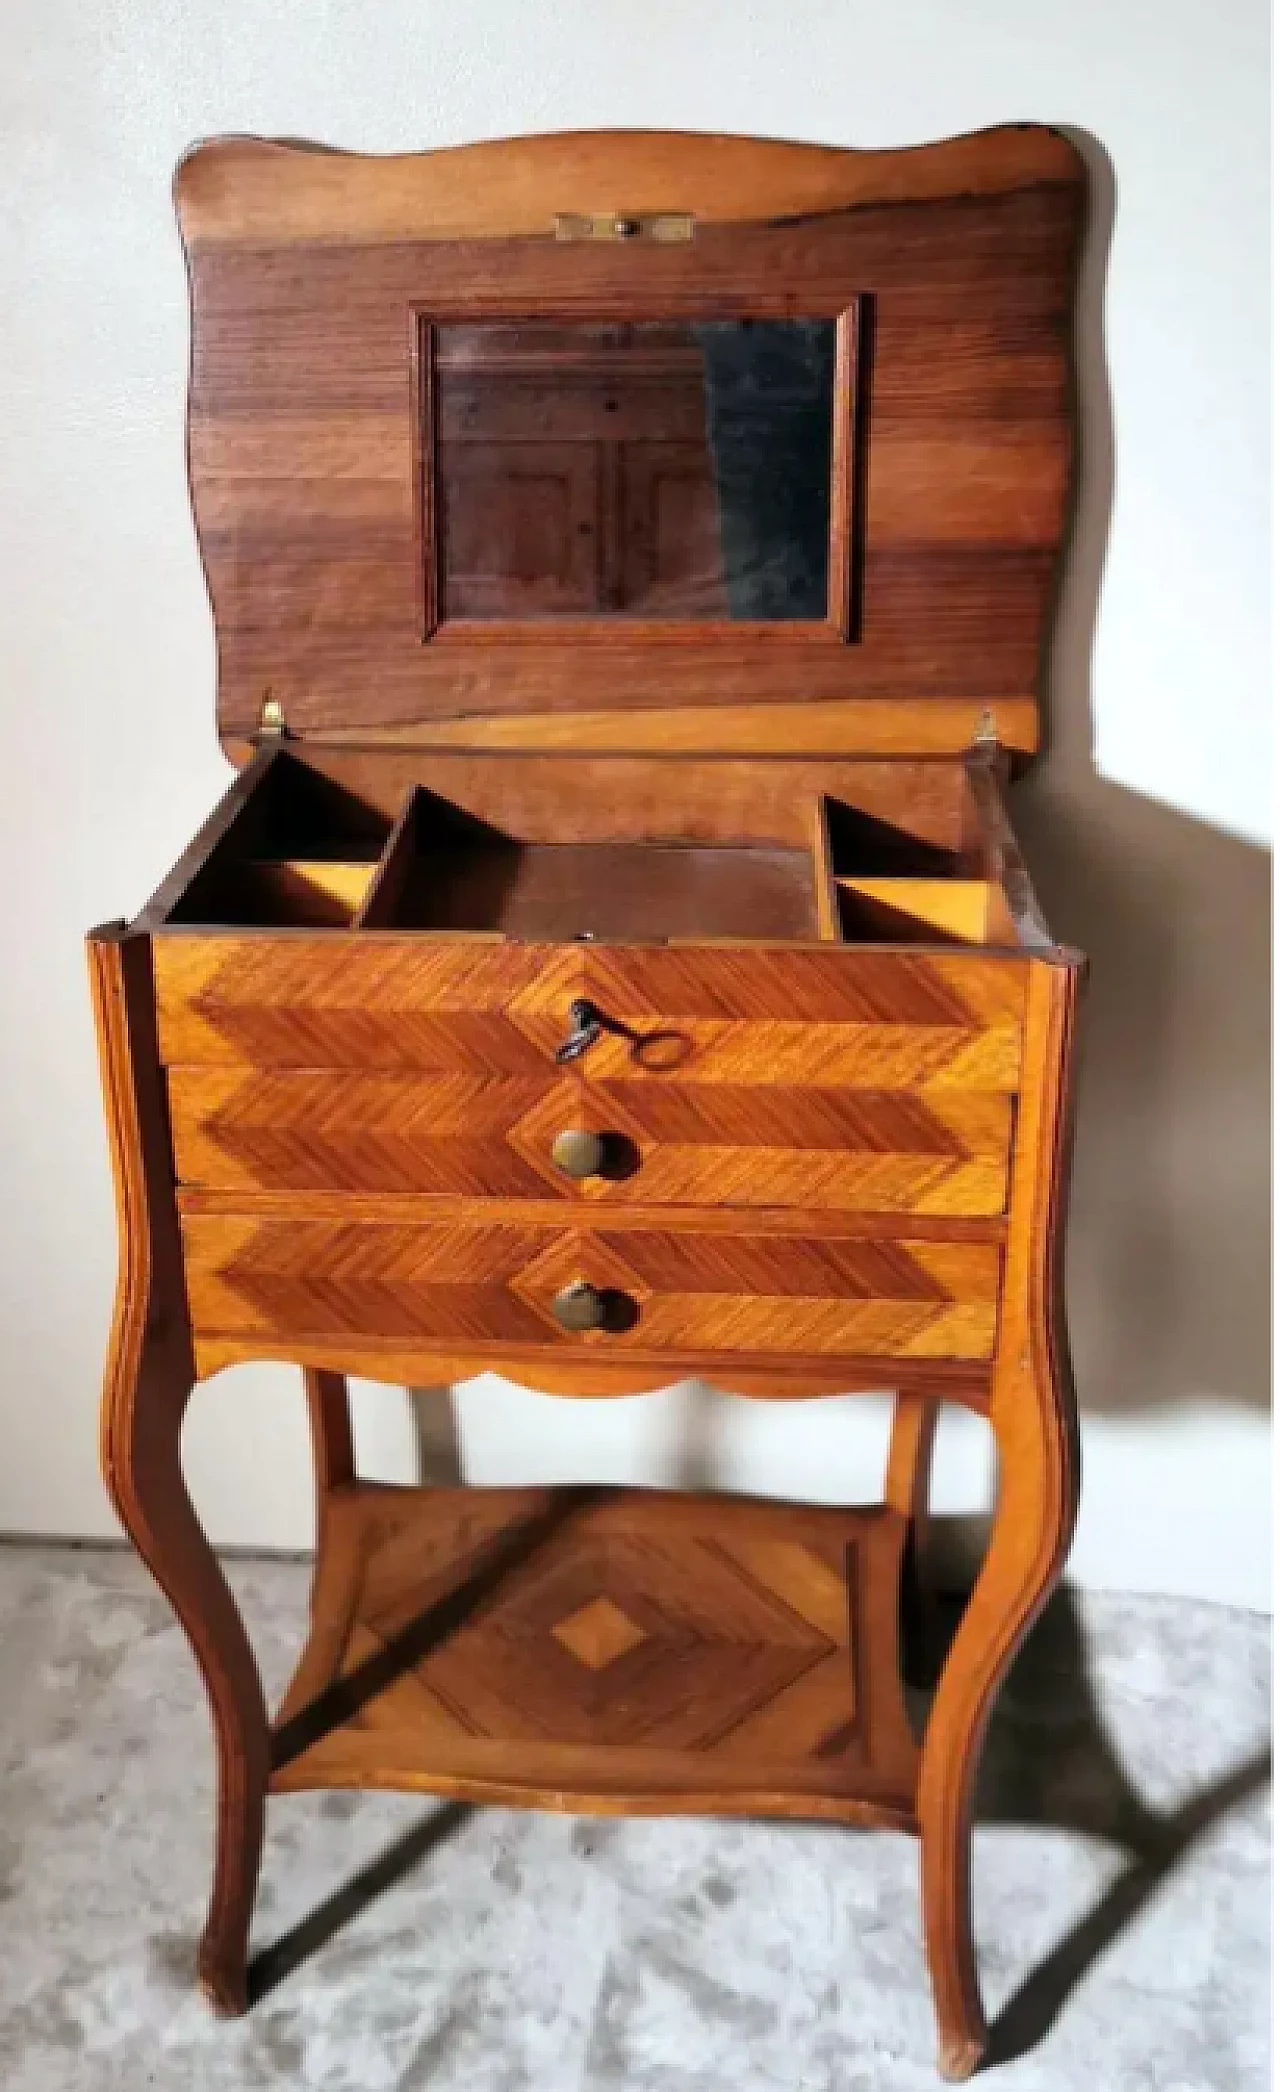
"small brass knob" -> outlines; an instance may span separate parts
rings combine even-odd
[[[607,1160],[607,1144],[604,1136],[581,1129],[567,1129],[556,1136],[550,1151],[552,1160],[556,1167],[568,1176],[575,1179],[585,1179],[604,1174]]]
[[[636,237],[642,229],[639,220],[622,214],[614,218],[613,231],[616,238],[627,239]]]
[[[556,1294],[552,1302],[552,1310],[558,1322],[567,1330],[577,1332],[599,1329],[605,1326],[608,1316],[607,1295],[587,1281],[579,1280],[571,1283]]]

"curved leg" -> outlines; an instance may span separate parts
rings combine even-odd
[[[199,1984],[217,2011],[233,2015],[247,2008],[247,1936],[260,1857],[270,1760],[269,1721],[258,1670],[238,1609],[190,1500],[180,1462],[181,1423],[195,1378],[157,1045],[148,940],[111,928],[90,938],[89,959],[117,1196],[121,1251],[119,1278],[104,1386],[101,1451],[104,1478],[122,1524],[176,1612],[203,1675],[214,1728],[217,1759],[217,1820],[213,1889],[198,1958]]]
[[[347,1379],[341,1374],[326,1370],[303,1367],[303,1375],[313,1455],[316,1497],[316,1568],[323,1557],[329,1522],[332,1492],[350,1484],[357,1478]]]
[[[1009,1238],[991,1395],[991,1419],[999,1456],[999,1485],[989,1546],[977,1584],[945,1662],[925,1735],[917,1796],[925,1936],[939,2029],[941,2072],[952,2080],[969,2076],[983,2056],[988,2038],[973,1949],[970,1891],[971,1797],[989,1710],[1019,1646],[1056,1582],[1069,1545],[1077,1498],[1077,1455],[1072,1394],[1061,1327],[1057,1221],[1066,1141],[1066,1078],[1077,969],[1047,960],[1030,966],[1023,1081],[1011,1192]]]
[[[887,1506],[904,1520],[900,1610],[903,1632],[905,1676],[910,1684],[923,1686],[928,1681],[938,1640],[936,1605],[927,1567],[929,1473],[940,1405],[936,1399],[924,1395],[898,1395],[895,1400],[888,1454],[884,1495]]]

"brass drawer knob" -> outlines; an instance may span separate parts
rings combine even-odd
[[[600,1134],[580,1129],[567,1129],[558,1134],[551,1146],[551,1158],[556,1167],[568,1176],[575,1179],[586,1179],[604,1174],[608,1160],[608,1139]]]
[[[609,1302],[607,1294],[587,1281],[573,1281],[556,1294],[552,1302],[552,1310],[557,1320],[565,1330],[580,1332],[604,1328],[609,1320]]]

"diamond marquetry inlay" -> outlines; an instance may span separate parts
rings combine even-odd
[[[363,1484],[342,1499],[343,1536],[325,1558],[313,1640],[277,1726],[284,1785],[324,1784],[334,1764],[423,1765],[442,1777],[511,1778],[556,1794],[620,1793],[643,1772],[665,1799],[788,1793],[834,1798],[879,1793],[910,1821],[917,1768],[916,1745],[892,1677],[869,1695],[860,1690],[861,1667],[895,1648],[901,1526],[881,1514],[604,1488],[388,1491]],[[583,1790],[584,1751],[605,1753]]]
[[[646,1639],[646,1631],[635,1624],[621,1608],[606,1596],[599,1596],[552,1627],[551,1633],[578,1661],[593,1670],[602,1670]]]

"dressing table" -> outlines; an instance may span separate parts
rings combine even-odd
[[[1026,126],[886,153],[656,133],[543,137],[386,159],[231,137],[192,150],[175,181],[192,298],[189,482],[218,640],[218,733],[235,773],[225,797],[138,917],[93,931],[88,945],[122,1246],[103,1413],[103,1468],[121,1519],[181,1619],[208,1691],[218,1759],[217,1853],[199,1979],[219,2012],[246,2009],[246,1946],[268,1796],[317,1787],[388,1788],[575,1811],[758,1814],[891,1826],[919,1835],[924,1933],[946,2076],[968,2075],[987,2039],[970,1930],[972,1779],[993,1696],[1064,1561],[1076,1503],[1074,1412],[1060,1318],[1059,1252],[1074,1011],[1083,962],[1042,921],[1008,813],[1009,786],[1037,750],[1041,672],[1072,476],[1070,333],[1085,184],[1075,148],[1052,130]],[[625,1488],[388,1488],[357,1474],[344,1375],[439,1387],[487,1370],[566,1399],[610,1399],[696,1376],[747,1399],[896,1391],[882,1502],[850,1509]],[[183,1484],[178,1435],[192,1389],[251,1359],[301,1367],[314,1448],[319,1522],[311,1630],[283,1705],[270,1715],[242,1621]],[[1000,1469],[988,1551],[921,1731],[908,1718],[899,1648],[921,1606],[933,1427],[947,1400],[988,1420]]]

